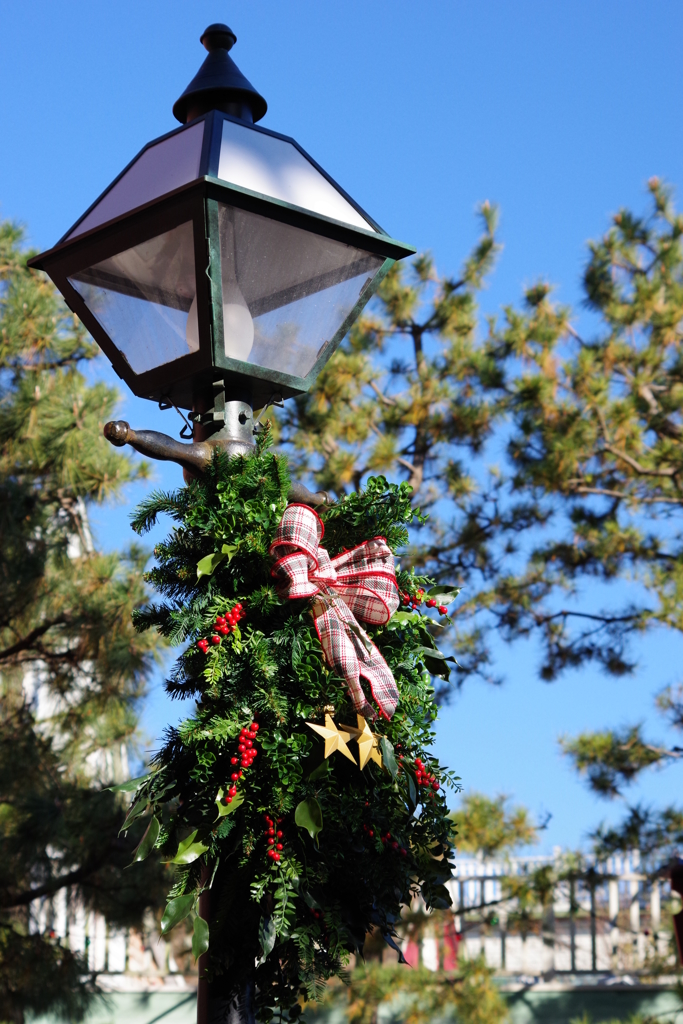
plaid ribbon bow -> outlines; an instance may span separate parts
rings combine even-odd
[[[375,537],[331,559],[320,543],[324,534],[324,526],[318,515],[307,505],[290,504],[285,512],[269,552],[277,559],[271,573],[280,582],[282,591],[291,599],[313,598],[312,610],[316,629],[327,661],[347,682],[350,697],[358,714],[375,717],[360,683],[360,677],[367,679],[381,714],[389,720],[400,698],[392,672],[379,651],[356,620],[375,625],[384,625],[399,606],[399,594],[396,581],[393,556],[383,537]]]

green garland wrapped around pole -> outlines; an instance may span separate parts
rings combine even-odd
[[[381,625],[357,625],[348,589],[344,600],[319,585],[311,597],[296,597],[278,570],[278,547],[290,488],[285,457],[269,451],[266,429],[254,454],[230,458],[218,452],[204,476],[173,494],[154,493],[137,511],[132,526],[143,534],[163,512],[176,522],[168,539],[155,548],[157,564],[147,576],[165,600],[137,614],[138,629],[156,628],[173,643],[185,647],[166,686],[171,695],[196,699],[196,712],[172,730],[134,794],[126,824],[145,814],[151,818],[135,859],[155,855],[177,866],[177,881],[170,893],[162,925],[165,934],[186,918],[193,918],[193,952],[200,960],[199,1020],[269,1020],[274,1012],[293,1021],[327,978],[343,973],[351,955],[361,955],[366,933],[377,928],[392,946],[401,910],[419,892],[428,908],[448,907],[453,833],[442,785],[458,783],[429,752],[437,712],[428,668],[442,670],[444,661],[433,642],[429,616],[419,609],[430,581],[400,569],[395,576],[402,607]],[[324,546],[310,574],[314,581],[326,552],[333,566],[379,537],[392,552],[406,543],[408,525],[421,516],[410,507],[410,487],[372,478],[362,491],[323,510]],[[397,685],[399,701],[390,716],[380,710],[360,666],[363,713],[343,671],[329,665],[329,637],[320,636],[320,620],[340,601],[347,611],[346,635],[359,658],[380,656]]]

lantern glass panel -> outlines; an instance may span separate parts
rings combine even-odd
[[[198,178],[205,122],[201,122],[181,130],[153,145],[149,146],[82,219],[67,237],[72,238],[78,235],[157,198]]]
[[[384,262],[382,257],[345,243],[247,211],[221,204],[219,208],[223,301],[224,347],[226,356],[299,377],[305,377],[344,322]]]
[[[69,280],[136,374],[141,373],[170,362],[199,348],[197,317],[193,224],[189,221],[175,228],[70,276]]]
[[[373,226],[365,220],[355,208],[294,144],[286,140],[225,119],[223,124],[218,173],[220,179],[366,230],[374,230]]]

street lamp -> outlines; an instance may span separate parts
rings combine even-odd
[[[123,420],[105,425],[105,434],[114,445],[129,443],[145,454],[178,462],[191,472],[203,469],[217,444],[236,454],[253,447],[253,408],[307,392],[394,262],[416,250],[391,238],[292,138],[257,126],[268,106],[228,55],[237,38],[227,26],[214,23],[200,37],[209,55],[172,110],[183,126],[148,143],[55,246],[31,260],[29,265],[45,271],[103,350],[116,371],[136,395],[191,412],[193,444],[183,444],[157,431],[133,431]]]

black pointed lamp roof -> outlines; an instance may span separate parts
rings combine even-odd
[[[253,123],[261,119],[267,111],[267,103],[240,71],[228,53],[236,41],[236,36],[226,24],[214,23],[206,29],[200,39],[209,54],[198,72],[173,107],[173,114],[182,125],[212,110],[219,110]]]

